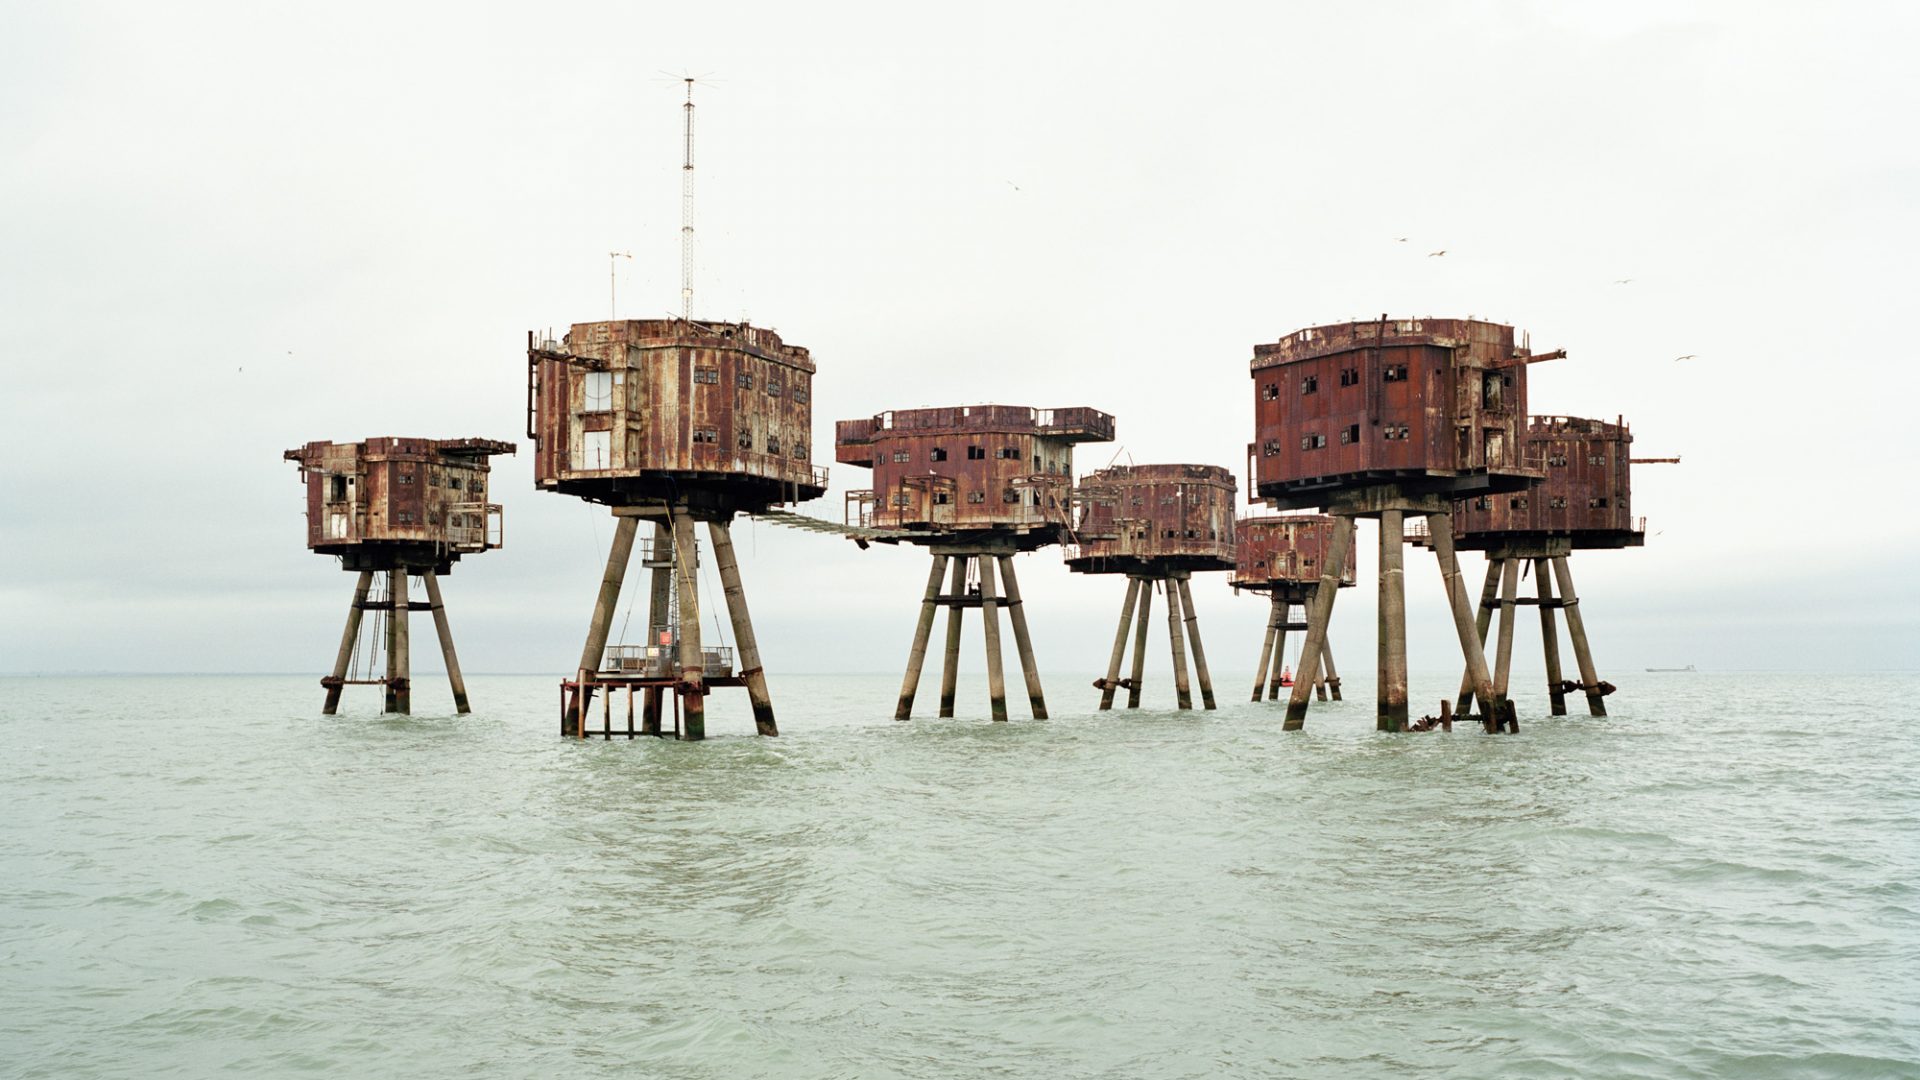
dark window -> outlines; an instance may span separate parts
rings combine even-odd
[[[1278,396],[1278,387],[1277,383],[1268,383],[1263,385],[1261,395],[1263,400],[1275,400]]]
[[[1021,456],[1019,449],[1016,447],[1004,447],[997,450],[995,456],[999,459],[1005,459],[1018,460]]]
[[[1528,508],[1529,504],[1528,498],[1523,496],[1516,496],[1509,499],[1509,503],[1510,509],[1520,510],[1524,510]]]
[[[1010,487],[1003,490],[1003,494],[1002,499],[1003,503],[1014,504],[1021,502],[1020,493],[1015,489]]]
[[[1473,507],[1477,510],[1490,510],[1490,498],[1483,496],[1476,498],[1473,502]]]
[[[985,448],[978,446],[969,446],[967,449],[967,459],[972,460],[984,460],[986,456]]]
[[[1407,365],[1403,364],[1386,366],[1383,373],[1383,382],[1407,381],[1408,376]]]
[[[970,491],[967,496],[967,502],[971,504],[978,504],[986,502],[984,492],[978,491]]]
[[[1308,375],[1302,378],[1301,391],[1303,395],[1317,392],[1317,375]]]
[[[1552,509],[1565,509],[1568,505],[1566,497],[1562,496],[1554,496],[1550,497],[1549,506]]]
[[[1606,497],[1594,497],[1589,500],[1589,508],[1607,508],[1610,500]]]
[[[1565,455],[1556,453],[1547,458],[1547,465],[1554,467],[1563,467],[1567,465],[1568,460]]]
[[[810,399],[808,391],[802,388],[796,387],[793,392],[792,399],[799,404],[807,404]]]
[[[1356,423],[1348,426],[1342,431],[1341,440],[1342,444],[1351,444],[1359,441],[1360,437],[1360,425]]]
[[[749,373],[743,372],[736,375],[736,383],[739,388],[751,389],[753,385],[753,376]]]
[[[1278,456],[1280,453],[1280,446],[1276,440],[1268,440],[1263,444],[1262,451],[1262,455],[1266,457]]]
[[[736,442],[739,449],[746,450],[751,450],[753,443],[753,436],[751,430],[742,430],[738,433]]]
[[[412,515],[410,511],[401,510],[397,512],[397,524],[410,524],[412,521]]]
[[[1357,368],[1342,368],[1340,375],[1340,385],[1344,387],[1356,385],[1360,382],[1359,372]]]
[[[790,451],[790,456],[795,459],[806,459],[808,456],[808,449],[805,444],[796,442],[792,447]]]
[[[449,476],[448,483],[448,487],[454,491],[459,491],[463,489],[463,481],[458,475]]]
[[[784,392],[784,386],[781,382],[771,379],[767,382],[766,391],[769,396],[776,397],[782,396]]]
[[[412,485],[414,482],[414,475],[410,472],[401,472],[398,477],[398,482],[402,485]]]
[[[1589,465],[1594,466],[1599,466],[1605,464],[1605,459],[1603,455],[1594,454],[1589,456],[1588,461]]]
[[[933,493],[933,502],[937,505],[948,505],[951,501],[950,493],[943,491]]]
[[[893,497],[893,502],[896,507],[904,507],[908,506],[910,501],[909,496],[905,493],[896,493]]]
[[[1308,450],[1321,448],[1326,445],[1325,436],[1320,434],[1310,434],[1302,437],[1301,446],[1303,450]]]
[[[906,463],[910,461],[911,457],[910,451],[904,450],[898,450],[893,453],[892,460],[897,463]]]
[[[947,451],[943,448],[935,447],[929,450],[929,461],[936,462],[946,461],[948,457]]]
[[[701,384],[719,384],[719,370],[714,367],[695,367],[693,374],[693,382]]]
[[[345,501],[348,496],[348,478],[342,474],[329,477],[330,492],[329,500],[334,502]]]
[[[781,451],[778,437],[770,434],[767,439],[766,448],[766,452],[770,454],[777,454]]]
[[[718,444],[718,433],[716,428],[694,428],[692,436],[693,442],[697,444]]]

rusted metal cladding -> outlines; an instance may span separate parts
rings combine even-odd
[[[489,456],[516,452],[512,443],[476,438],[441,440],[387,437],[349,443],[313,442],[285,452],[284,459],[298,462],[306,489],[308,547],[315,551],[342,557],[350,570],[449,566],[461,556],[501,546],[502,508],[488,502]]]
[[[1529,349],[1516,346],[1512,327],[1483,321],[1454,319],[1382,320],[1303,328],[1273,344],[1257,345],[1251,366],[1255,401],[1255,440],[1248,449],[1255,496],[1281,508],[1323,507],[1337,491],[1391,484],[1414,494],[1522,490],[1540,474],[1526,467],[1521,450]]]
[[[1074,542],[1066,557],[1067,566],[1076,572],[1133,574],[1233,569],[1235,562],[1234,514],[1238,483],[1230,470],[1216,466],[1184,464],[1114,466],[1082,477],[1074,493]]]
[[[1243,517],[1237,521],[1237,557],[1232,584],[1237,589],[1267,590],[1277,585],[1318,583],[1323,563],[1331,547],[1334,531],[1334,518],[1313,513]],[[1356,584],[1356,547],[1350,535],[1340,583],[1342,587]]]
[[[1524,537],[1567,537],[1573,548],[1613,548],[1638,546],[1644,542],[1644,526],[1631,515],[1630,465],[1632,436],[1626,424],[1567,416],[1534,416],[1529,419],[1525,447],[1531,464],[1545,469],[1545,482],[1529,490],[1515,493],[1479,496],[1459,501],[1454,517],[1457,546],[1476,550],[1499,546],[1503,541]]]
[[[539,487],[611,505],[632,505],[685,496],[725,509],[752,510],[778,503],[814,499],[824,493],[827,473],[811,460],[811,383],[815,370],[807,349],[786,344],[773,331],[748,325],[660,319],[575,323],[560,342],[529,337],[528,433],[536,442],[535,475]]]
[[[1113,439],[1114,418],[1091,408],[1040,410],[1027,407],[987,405],[891,411],[871,418],[838,422],[836,434],[836,460],[873,469],[873,488],[849,493],[848,517],[852,524],[951,533],[989,531],[1009,533],[1027,548],[1059,542],[1069,527],[1074,444]]]

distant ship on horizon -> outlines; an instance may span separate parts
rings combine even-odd
[[[1666,668],[1650,667],[1645,670],[1649,672],[1696,672],[1696,667],[1690,664],[1684,667],[1672,668]]]

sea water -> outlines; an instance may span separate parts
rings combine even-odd
[[[377,689],[351,687],[343,716],[323,718],[313,677],[0,678],[0,1068],[5,1077],[1367,1077],[1875,1077],[1920,1075],[1920,805],[1913,675],[1634,674],[1609,702],[1612,716],[1547,718],[1543,693],[1519,692],[1521,734],[1376,734],[1366,681],[1349,678],[1345,702],[1314,705],[1305,732],[1280,731],[1280,705],[1245,701],[1250,675],[1221,676],[1218,711],[1173,712],[1168,687],[1148,687],[1146,710],[1096,713],[1087,675],[1049,675],[1051,721],[990,724],[978,681],[962,683],[962,719],[892,722],[895,676],[776,676],[781,739],[754,738],[742,691],[715,692],[707,742],[560,740],[555,677],[472,677],[473,715],[453,716],[444,685],[418,677],[412,718],[377,716]],[[1416,677],[1415,704],[1446,696],[1452,676]]]

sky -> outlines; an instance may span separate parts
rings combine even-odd
[[[0,672],[323,672],[335,648],[353,579],[304,547],[303,501],[289,446],[383,435],[515,439],[521,455],[495,459],[492,497],[506,506],[506,547],[459,563],[444,590],[468,671],[565,673],[576,660],[612,529],[606,510],[533,488],[523,400],[526,330],[678,309],[681,74],[699,75],[696,315],[766,324],[814,353],[816,463],[830,464],[832,422],[898,408],[985,403],[1096,407],[1117,416],[1118,441],[1080,447],[1081,473],[1115,461],[1244,464],[1253,411],[1252,348],[1305,326],[1376,316],[1474,316],[1508,323],[1569,358],[1530,369],[1532,411],[1628,419],[1638,455],[1684,459],[1635,471],[1634,509],[1649,518],[1647,546],[1572,561],[1603,677],[1655,666],[1853,671],[1920,667],[1920,515],[1912,412],[1920,387],[1900,312],[1911,309],[1920,167],[1910,4],[1677,3],[1085,4],[4,4],[0,15]],[[734,530],[768,670],[894,672],[905,662],[927,556],[741,521]],[[1043,674],[1103,668],[1125,584],[1071,574],[1046,550],[1018,563]],[[1251,672],[1266,613],[1213,574],[1193,586],[1214,671]],[[1445,671],[1460,662],[1431,555],[1408,552],[1410,666]],[[1362,524],[1359,586],[1341,594],[1332,635],[1345,674],[1371,665],[1375,525]],[[832,464],[830,494],[803,511],[833,520],[867,471]],[[1537,668],[1537,632],[1522,623],[1517,652]]]

